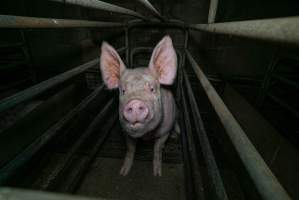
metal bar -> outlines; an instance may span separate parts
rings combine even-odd
[[[117,112],[113,112],[113,116],[109,119],[103,128],[102,128],[98,139],[91,149],[91,151],[83,161],[77,166],[78,170],[75,175],[74,178],[70,183],[70,185],[67,185],[63,184],[63,191],[66,192],[75,192],[76,189],[86,173],[89,168],[89,167],[95,158],[97,154],[101,148],[112,129],[114,124],[117,122],[118,114]]]
[[[67,154],[62,162],[63,163],[60,163],[59,167],[55,169],[49,178],[47,182],[42,187],[42,189],[53,189],[56,187],[63,177],[63,175],[66,171],[70,165],[72,160],[73,160],[75,154],[78,150],[91,135],[100,122],[103,118],[108,113],[111,108],[112,104],[113,106],[114,99],[111,99],[100,112],[91,123],[83,134],[77,139],[76,143],[72,146],[70,150]]]
[[[294,108],[286,103],[276,96],[270,93],[266,94],[275,102],[287,110],[297,118],[299,119],[299,112]]]
[[[98,198],[85,197],[81,197],[77,195],[70,195],[53,193],[38,191],[27,190],[21,189],[10,188],[4,187],[6,188],[0,188],[0,200],[30,200],[34,199],[43,200],[109,200],[107,199],[102,198],[96,197]]]
[[[139,2],[145,7],[149,10],[158,18],[163,21],[165,21],[165,20],[155,7],[147,0],[138,0],[138,2]]]
[[[297,89],[299,89],[299,83],[296,82],[283,77],[278,75],[273,75],[273,77],[284,83],[288,84],[288,85]]]
[[[88,62],[75,68],[51,78],[31,87],[24,90],[4,99],[0,101],[0,112],[1,112],[14,106],[20,103],[30,99],[53,87],[70,79],[71,78],[80,74],[99,63],[99,59],[95,59],[93,60]]]
[[[294,45],[299,45],[299,17],[295,17],[290,17],[269,19],[253,20],[242,21],[232,22],[216,23],[212,24],[194,24],[189,26],[191,29],[220,34],[226,34],[230,35],[263,40],[277,42],[286,43]]]
[[[197,151],[196,153],[196,148],[193,140],[191,122],[189,116],[190,111],[188,108],[184,90],[183,89],[181,85],[181,91],[182,89],[181,96],[182,94],[181,101],[182,111],[184,122],[182,127],[184,128],[184,132],[182,132],[182,137],[186,137],[186,142],[191,164],[192,177],[194,189],[194,192],[196,196],[195,200],[196,199],[205,199],[204,191],[201,174],[200,173],[200,169],[198,161],[199,161],[199,157]]]
[[[149,21],[145,22],[141,20],[132,20],[128,22],[128,26],[129,30],[135,28],[147,27],[164,28],[177,28],[183,30],[184,30],[189,27],[183,22],[184,21],[170,19],[164,22],[154,21]]]
[[[96,9],[103,10],[110,12],[112,12],[127,15],[137,17],[142,19],[146,19],[146,17],[132,10],[125,8],[112,4],[97,0],[49,0],[51,1],[69,4],[81,6],[83,7]]]
[[[93,100],[99,96],[104,87],[104,85],[102,85],[96,89],[88,96],[78,105],[73,109],[59,121],[55,124],[42,135],[39,137],[31,144],[21,153],[18,155],[0,170],[0,185],[4,184],[17,170],[27,162],[44,146],[53,138],[63,129],[66,127],[69,122],[74,120],[76,116],[78,116]]]
[[[282,200],[291,199],[287,193],[278,181],[256,149],[249,139],[246,134],[232,114],[228,109],[222,100],[204,74],[188,50],[186,50],[186,54],[189,61],[195,73],[207,95],[210,101],[221,121],[226,131],[238,153],[244,165],[256,186],[262,197],[266,200]]]
[[[210,144],[209,139],[205,130],[204,124],[201,117],[198,106],[191,87],[189,79],[184,69],[183,71],[184,81],[186,88],[190,105],[192,107],[191,111],[193,115],[194,124],[197,136],[199,140],[200,146],[203,153],[205,163],[207,167],[207,171],[210,178],[213,191],[212,190],[211,195],[215,195],[219,200],[226,200],[228,199],[224,185],[214,156],[213,151]]]
[[[4,15],[0,15],[0,28],[69,28],[88,27],[92,27],[97,28],[101,27],[110,28],[123,27],[126,25],[122,23],[110,22],[90,21],[84,20],[80,20],[62,19],[44,18],[28,17],[20,16]]]
[[[218,0],[210,0],[210,3],[208,17],[208,24],[214,23],[215,21],[216,16],[217,12],[218,4]]]
[[[130,51],[129,36],[129,30],[127,27],[125,30],[125,40],[126,52],[126,56],[125,54],[126,58],[126,63],[127,67],[130,67],[130,63],[129,59]]]
[[[25,46],[24,42],[20,42],[18,43],[5,44],[1,44],[0,47],[0,49],[11,48],[19,48],[23,46],[24,44]]]

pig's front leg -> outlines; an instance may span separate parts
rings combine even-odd
[[[153,168],[153,172],[154,176],[162,176],[162,151],[164,147],[164,145],[169,135],[169,133],[168,133],[163,136],[157,139],[156,140],[154,146],[154,151]]]
[[[136,140],[131,138],[130,137],[126,135],[126,140],[127,150],[123,164],[120,171],[120,175],[126,176],[130,170],[132,166],[134,158],[136,146]]]

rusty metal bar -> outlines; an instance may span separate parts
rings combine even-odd
[[[238,153],[244,165],[256,186],[263,199],[268,200],[287,200],[291,198],[280,184],[265,162],[249,139],[246,134],[232,114],[228,109],[218,94],[205,75],[188,50],[186,50],[186,54],[189,61],[195,73],[207,95],[210,101],[221,121],[226,131]]]
[[[35,97],[45,91],[76,76],[99,63],[99,59],[95,59],[93,60],[88,62],[75,68],[51,78],[31,87],[19,92],[0,101],[0,112],[1,112],[14,106],[20,103]]]
[[[127,15],[137,17],[142,19],[146,19],[146,17],[132,10],[125,8],[112,4],[97,0],[49,0],[51,1],[69,4],[81,6],[83,7],[96,9],[103,10],[110,12],[112,12]]]
[[[69,28],[88,27],[92,28],[90,27],[98,28],[102,27],[109,28],[123,27],[126,25],[122,23],[111,22],[91,21],[86,20],[82,20],[60,19],[46,18],[26,17],[22,16],[4,15],[0,15],[0,28]]]
[[[220,34],[226,34],[234,36],[238,36],[247,38],[251,38],[263,40],[268,41],[285,43],[293,45],[299,45],[299,17],[298,16],[294,17],[289,17],[269,19],[254,20],[250,20],[233,22],[229,22],[209,24],[194,24],[189,26],[191,29],[213,33]]]
[[[147,0],[138,0],[138,2],[139,2],[145,7],[152,12],[155,16],[159,18],[160,20],[165,21],[165,20],[156,8]]]
[[[210,24],[215,22],[216,14],[217,14],[218,0],[210,0],[210,3],[208,17],[208,23]]]

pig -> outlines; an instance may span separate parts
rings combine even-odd
[[[143,67],[132,69],[127,68],[115,49],[106,42],[102,43],[101,49],[100,66],[102,78],[108,89],[119,89],[119,118],[121,126],[125,133],[127,149],[123,164],[120,171],[121,175],[126,176],[129,172],[133,163],[136,146],[136,139],[140,138],[148,140],[154,140],[153,173],[154,176],[162,176],[162,150],[167,139],[173,129],[176,119],[176,107],[173,95],[169,90],[163,87],[174,83],[177,71],[177,57],[170,36],[166,35],[155,47],[151,56],[148,67]]]

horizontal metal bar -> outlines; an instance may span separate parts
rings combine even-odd
[[[126,15],[134,16],[139,18],[146,19],[146,17],[132,10],[125,8],[112,4],[97,0],[49,0],[52,1],[74,5],[78,5],[84,7],[96,9],[103,10],[111,12],[118,13]]]
[[[287,110],[297,118],[299,119],[299,112],[293,107],[289,105],[282,100],[278,97],[270,93],[266,94],[275,102],[281,106],[285,109]]]
[[[0,28],[69,28],[88,27],[92,28],[90,27],[98,28],[102,27],[109,28],[123,27],[126,25],[122,23],[110,22],[90,21],[84,20],[80,20],[62,19],[44,18],[28,17],[20,16],[4,15],[0,15]]]
[[[129,30],[134,28],[147,27],[164,28],[177,28],[183,30],[184,30],[188,27],[183,21],[171,19],[164,22],[156,21],[149,21],[145,22],[141,20],[130,20],[128,23],[128,28]]]
[[[299,45],[299,17],[290,17],[269,19],[253,20],[242,21],[232,22],[228,22],[209,24],[194,24],[189,26],[191,29],[220,34],[226,34],[230,35],[263,40],[270,41]]]
[[[208,80],[203,72],[192,56],[188,50],[186,50],[186,54],[189,61],[195,73],[207,95],[210,101],[221,121],[226,131],[238,153],[244,165],[256,186],[263,199],[268,200],[284,200],[291,199],[287,193],[284,189],[280,184],[265,162],[249,139],[246,134],[232,114],[228,109],[214,88]]]
[[[297,89],[299,89],[299,83],[296,82],[283,77],[278,75],[273,75],[273,77],[284,83],[288,84],[288,85]]]
[[[26,44],[24,42],[20,42],[18,43],[14,43],[6,44],[2,44],[0,45],[0,49],[11,48],[19,48],[24,46]]]
[[[195,97],[193,93],[189,79],[185,70],[183,70],[184,81],[186,88],[186,92],[187,92],[190,105],[192,108],[191,110],[193,117],[196,133],[198,137],[201,149],[203,153],[205,163],[207,166],[207,171],[210,178],[211,183],[213,190],[211,195],[215,195],[219,200],[228,200],[228,198],[226,192],[216,161],[213,151],[210,144],[209,139],[205,130],[204,123],[203,123]]]
[[[14,106],[20,103],[30,99],[53,87],[70,79],[92,67],[98,64],[99,64],[99,59],[95,59],[93,60],[88,62],[75,68],[51,78],[31,87],[24,90],[4,99],[0,101],[0,112],[1,112]]]
[[[19,67],[27,63],[27,61],[23,60],[24,61],[20,61],[11,63],[4,64],[0,64],[0,70],[5,70],[14,68]]]
[[[4,187],[6,188],[0,188],[0,199],[3,200],[31,200],[35,199],[42,200],[109,200],[107,199],[102,198],[96,197],[98,198],[85,197],[81,197],[77,195],[71,195],[52,193],[48,192],[36,191],[20,189],[10,188]]]
[[[138,0],[138,2],[139,2],[149,10],[156,16],[160,19],[160,20],[165,21],[165,20],[155,7],[147,0]]]
[[[105,85],[102,85],[96,89],[88,96],[78,105],[73,109],[59,121],[50,128],[43,134],[39,137],[31,144],[21,153],[12,160],[0,170],[0,184],[2,184],[6,182],[16,171],[28,161],[45,145],[61,131],[64,127],[87,107],[90,103],[94,99],[98,96],[103,89]]]
[[[52,189],[56,188],[59,183],[62,179],[64,174],[70,165],[72,160],[73,160],[75,154],[78,150],[83,145],[86,140],[90,138],[91,135],[94,131],[99,125],[101,120],[105,117],[112,107],[114,100],[115,99],[111,99],[94,119],[91,123],[87,128],[85,132],[79,137],[75,143],[68,152],[64,159],[60,164],[58,168],[56,168],[51,175],[50,178],[45,185],[42,186],[42,189]]]

